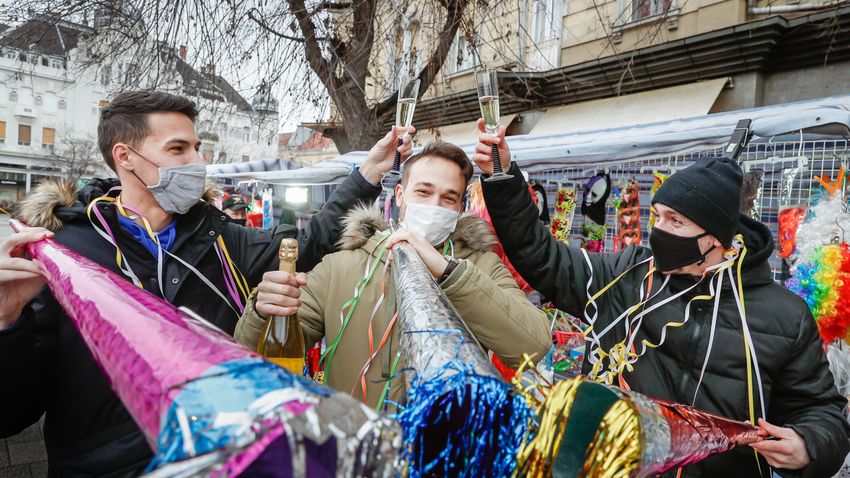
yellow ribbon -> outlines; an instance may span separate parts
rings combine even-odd
[[[680,321],[669,321],[661,327],[661,337],[657,344],[647,339],[642,339],[643,350],[638,354],[628,348],[627,342],[636,331],[632,332],[630,327],[626,337],[614,345],[607,351],[602,350],[598,342],[596,350],[591,350],[588,355],[596,357],[589,375],[592,379],[609,385],[613,384],[614,378],[626,371],[632,372],[638,359],[644,355],[648,349],[658,349],[666,340],[666,329],[671,328],[680,328],[686,324],[688,320],[690,308],[693,302],[711,300],[715,296],[702,294],[695,297],[688,302],[686,306],[685,319]],[[747,249],[743,247],[740,255],[736,249],[723,253],[728,262],[713,271],[712,279],[718,275],[738,264],[739,284],[741,280],[741,265]],[[642,263],[629,268],[591,297],[586,304],[585,308],[606,292],[626,274]],[[628,322],[632,314],[645,305],[651,297],[630,307],[625,314],[625,320]],[[652,266],[642,281],[644,281],[656,271]],[[592,334],[594,323],[585,330],[585,335]],[[739,235],[735,238],[743,246],[743,238]],[[750,366],[750,357],[748,352],[747,356],[748,370]],[[752,391],[750,387],[750,399],[752,411]],[[706,278],[705,272],[699,282]]]

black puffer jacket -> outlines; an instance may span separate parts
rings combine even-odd
[[[0,436],[12,435],[33,423],[46,411],[45,435],[51,476],[74,477],[110,477],[139,475],[151,458],[151,452],[139,430],[101,372],[77,331],[46,288],[25,310],[25,316],[9,329],[0,332]],[[235,225],[220,211],[206,202],[200,202],[184,215],[176,217],[176,239],[170,251],[195,267],[222,291],[226,291],[221,264],[213,247],[215,239],[221,235],[234,262],[253,288],[259,283],[264,272],[277,267],[280,238],[299,236],[299,271],[309,271],[325,254],[335,250],[341,231],[340,218],[357,203],[374,201],[381,189],[368,183],[357,171],[337,190],[320,213],[314,216],[306,230],[299,231],[292,226],[282,225],[271,231],[251,229]],[[29,209],[23,208],[20,215],[31,225],[44,225],[57,218],[65,224],[56,233],[56,240],[122,276],[116,265],[115,248],[97,234],[86,215],[84,206],[116,184],[110,181],[95,181],[74,196],[73,190],[55,183],[45,185],[32,193]],[[163,273],[165,298],[177,307],[185,306],[231,335],[239,316],[196,276],[176,260],[166,259]],[[122,251],[146,290],[160,297],[155,259],[139,242],[124,232],[118,223],[114,206],[99,202],[99,209],[115,234]]]
[[[802,471],[775,470],[782,476],[829,477],[836,473],[848,451],[848,426],[843,414],[847,402],[836,390],[812,315],[802,300],[773,281],[767,261],[773,250],[773,239],[764,224],[743,218],[740,227],[747,249],[743,265],[744,302],[763,381],[767,421],[792,428],[804,438],[812,462]],[[650,249],[632,246],[618,253],[589,254],[592,272],[580,250],[556,241],[540,223],[518,167],[512,165],[513,180],[483,183],[485,200],[496,231],[513,265],[534,288],[553,300],[558,308],[581,318],[587,299],[587,284],[592,274],[591,293],[597,292],[629,268],[652,255]],[[708,347],[713,301],[694,301],[689,322],[681,328],[668,328],[666,342],[657,350],[650,349],[624,377],[631,389],[648,395],[691,405]],[[716,334],[707,369],[694,406],[699,409],[738,420],[749,420],[748,384],[741,319],[727,280],[721,294]],[[683,477],[755,477],[760,475],[752,448],[742,447],[684,468]],[[599,332],[630,306],[640,302],[639,289],[649,265],[642,265],[627,274],[596,302],[600,310],[595,330]],[[685,306],[695,295],[708,293],[707,280],[695,290],[646,316],[636,343],[645,338],[658,344],[662,325],[683,319]],[[655,304],[694,284],[694,277],[672,276],[667,289],[648,305]],[[623,339],[626,331],[620,325],[600,339],[604,351]],[[653,292],[663,281],[663,276],[655,274]],[[767,463],[762,459],[762,476],[769,476]],[[756,397],[756,415],[761,413]]]

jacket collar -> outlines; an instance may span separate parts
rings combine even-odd
[[[383,234],[389,228],[380,209],[364,206],[354,208],[343,220],[343,230],[339,245],[341,250],[352,250],[363,248],[371,252],[376,249],[379,243],[387,235]],[[464,258],[476,252],[487,252],[492,251],[498,242],[490,227],[480,217],[464,214],[458,221],[456,229],[450,236],[454,244],[456,257]]]
[[[120,186],[120,182],[114,178],[102,179],[96,177],[80,190],[74,183],[64,180],[49,179],[39,184],[22,203],[17,215],[25,224],[34,227],[44,227],[55,232],[67,223],[81,221],[88,222],[86,211],[88,205],[91,201],[108,193],[113,187]],[[201,201],[182,217],[178,218],[194,222],[208,214],[211,207],[209,204],[217,193],[209,186],[205,191]]]

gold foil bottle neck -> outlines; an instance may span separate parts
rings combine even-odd
[[[296,239],[282,239],[280,244],[279,253],[279,257],[280,261],[279,270],[293,274],[296,272],[296,264],[298,256],[298,243]]]

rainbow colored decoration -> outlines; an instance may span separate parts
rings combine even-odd
[[[797,266],[791,279],[786,282],[786,287],[804,299],[817,322],[822,339],[828,343],[841,338],[847,340],[850,327],[850,245],[846,242],[839,244],[831,244],[819,247],[806,262]]]
[[[823,176],[813,177],[829,195],[828,199],[820,200],[810,211],[806,221],[797,232],[796,255],[798,262],[793,268],[792,277],[786,283],[787,288],[802,298],[807,304],[817,322],[821,337],[827,344],[841,338],[847,342],[850,331],[850,251],[845,234],[847,230],[840,224],[850,224],[850,212],[843,194],[846,169],[842,166],[839,170],[835,180]]]

